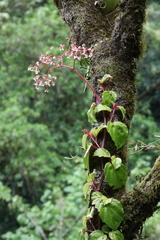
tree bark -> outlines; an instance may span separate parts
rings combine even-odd
[[[116,104],[122,106],[126,109],[126,115],[124,119],[119,111],[114,117],[114,121],[120,121],[126,124],[128,128],[134,114],[135,94],[136,93],[135,80],[137,69],[137,62],[143,51],[143,24],[145,20],[146,0],[125,0],[119,5],[120,11],[114,22],[109,20],[106,15],[104,15],[101,8],[95,4],[95,0],[53,0],[58,9],[64,21],[70,30],[71,36],[71,41],[76,43],[79,46],[85,43],[87,47],[92,47],[93,51],[93,56],[90,60],[90,69],[92,76],[93,86],[98,95],[101,97],[101,93],[98,84],[98,79],[100,79],[106,74],[110,74],[113,78],[112,82],[108,82],[106,85],[107,90],[111,90],[116,92],[118,96]],[[125,214],[125,218],[120,227],[121,230],[124,235],[125,240],[132,240],[139,232],[146,218],[152,215],[160,198],[160,159],[158,158],[153,168],[143,181],[131,192],[126,192],[124,187],[115,191],[113,191],[104,181],[102,193],[109,197],[113,197],[119,200],[123,205]],[[113,142],[108,134],[106,137],[105,148],[108,149],[111,154],[120,157],[126,166],[127,159],[127,148],[126,144],[117,151]],[[90,169],[91,173],[95,168],[99,172],[101,167],[99,162],[91,155],[90,160]],[[99,123],[101,125],[101,116],[98,117]],[[99,138],[99,142],[102,141],[101,136]],[[96,102],[96,98],[92,100]]]

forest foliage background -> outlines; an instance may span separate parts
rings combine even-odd
[[[55,240],[59,239],[68,240],[76,239],[78,232],[81,228],[81,219],[86,209],[82,189],[86,176],[83,166],[81,143],[82,129],[90,128],[87,122],[86,114],[92,98],[90,91],[84,92],[84,85],[76,75],[66,69],[56,70],[55,74],[58,78],[56,84],[47,95],[43,89],[34,90],[33,74],[27,71],[28,67],[34,65],[39,55],[46,52],[50,46],[54,46],[55,55],[59,53],[59,44],[68,44],[65,38],[69,36],[69,32],[59,16],[58,11],[53,4],[52,0],[25,0],[20,2],[16,0],[1,0],[0,5],[0,29],[1,33],[0,40],[0,99],[0,129],[1,133],[0,140],[0,240]],[[146,42],[146,49],[143,59],[139,62],[137,80],[137,98],[135,114],[130,131],[128,165],[130,173],[128,186],[130,190],[148,172],[159,153],[160,144],[154,144],[155,135],[160,135],[159,129],[160,125],[160,50],[160,4],[156,1],[148,1],[148,6],[146,22],[144,29],[144,38]],[[144,224],[144,233],[151,236],[147,240],[157,240],[160,235],[160,216],[158,212]],[[132,154],[137,146],[142,151]],[[85,75],[85,69],[79,69]],[[149,150],[145,150],[148,146]]]

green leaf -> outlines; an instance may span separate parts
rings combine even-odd
[[[93,156],[104,157],[109,158],[110,156],[110,152],[104,148],[99,148],[94,152]]]
[[[92,124],[96,123],[98,121],[96,119],[94,109],[95,111],[95,104],[96,106],[95,102],[93,102],[90,108],[87,113],[88,117],[88,121]]]
[[[87,227],[86,224],[88,219],[89,219],[93,218],[94,212],[95,211],[94,207],[92,207],[88,209],[87,214],[88,215],[84,216],[83,215],[82,222],[84,229],[88,228]]]
[[[87,140],[88,134],[84,134],[82,138],[82,146],[86,151],[87,145]]]
[[[85,168],[89,170],[89,159],[90,149],[92,145],[93,144],[89,144],[84,156],[83,160]]]
[[[114,166],[114,169],[118,169],[121,165],[122,160],[120,159],[122,158],[118,158],[114,156],[111,157],[111,158],[113,166]]]
[[[88,59],[87,58],[83,58],[85,59],[81,59],[80,62],[79,60],[80,66],[84,68],[84,67],[88,67],[89,65]]]
[[[83,187],[83,193],[86,201],[87,201],[88,193],[89,193],[90,183],[85,183]]]
[[[97,201],[97,198],[99,202],[102,197],[103,196],[105,196],[101,194],[103,193],[97,192],[92,192],[92,194],[91,198],[92,202],[94,205],[95,203],[93,203],[94,201]]]
[[[79,233],[78,240],[85,240],[86,239],[85,236],[87,233],[84,231],[87,229],[82,229]]]
[[[123,210],[121,203],[117,200],[116,199],[112,199],[111,203],[109,203],[106,205],[101,206],[101,207],[102,208],[98,209],[100,213],[99,215],[102,221],[108,225],[111,229],[116,230],[120,224],[123,219],[124,215]]]
[[[110,228],[106,225],[103,225],[102,227],[102,231],[105,233],[109,233],[110,232]]]
[[[120,188],[126,183],[127,177],[127,171],[125,166],[121,162],[121,166],[120,167],[115,169],[115,167],[112,163],[108,162],[105,166],[104,171],[105,178],[107,181],[109,185],[109,186],[113,187],[114,190]]]
[[[122,114],[123,118],[125,117],[126,111],[124,107],[122,106],[117,106],[117,108],[119,108]]]
[[[99,213],[99,215],[102,221],[107,224],[107,226],[113,229],[115,231],[120,224],[123,218],[123,209],[121,203],[117,200],[112,198],[108,198],[101,193],[99,192],[93,192],[91,198],[92,204],[98,209]]]
[[[88,209],[86,217],[88,219],[93,218],[95,209],[93,208],[95,207],[92,207]]]
[[[128,130],[126,125],[121,122],[113,122],[113,123],[109,121],[107,125],[107,128],[110,135],[113,141],[114,141],[117,148],[118,149],[123,146],[123,145],[126,141],[128,136]]]
[[[105,235],[103,231],[99,230],[97,230],[93,231],[90,235],[90,240],[107,240],[107,235]]]
[[[101,80],[97,80],[102,84],[109,78],[112,78],[112,76],[108,74],[105,74]]]
[[[105,105],[109,106],[114,105],[112,104],[116,101],[117,97],[117,94],[113,91],[104,91],[102,94],[102,104]]]
[[[95,107],[95,113],[98,112],[102,111],[106,111],[111,112],[112,110],[112,109],[105,105],[99,104],[99,105]]]
[[[124,236],[123,235],[120,231],[116,230],[116,231],[109,232],[109,236],[111,240],[124,240]]]
[[[100,127],[96,129],[97,128],[92,128],[90,132],[92,133],[94,137],[97,137],[98,133],[103,129],[107,129],[107,125],[104,125]]]
[[[95,173],[96,172],[93,172],[89,174],[87,180],[88,183],[90,183],[94,181]]]

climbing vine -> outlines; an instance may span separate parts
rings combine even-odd
[[[123,106],[118,106],[116,102],[118,95],[113,91],[109,91],[107,87],[113,79],[109,74],[105,74],[102,79],[98,79],[99,85],[99,90],[101,93],[101,99],[87,79],[76,69],[76,60],[81,61],[81,65],[84,61],[88,66],[88,58],[92,57],[92,50],[86,47],[85,44],[78,46],[75,44],[71,44],[70,50],[66,45],[60,45],[60,50],[64,52],[60,55],[53,55],[53,47],[43,55],[40,56],[34,67],[29,67],[28,70],[35,72],[36,76],[34,78],[36,90],[41,86],[45,86],[46,88],[45,92],[48,92],[50,87],[55,85],[57,77],[51,75],[51,71],[57,68],[64,67],[74,71],[88,86],[95,96],[96,102],[92,103],[88,112],[88,121],[92,124],[92,128],[88,133],[88,130],[83,130],[82,145],[85,152],[83,159],[85,168],[88,172],[88,176],[87,181],[84,185],[83,190],[84,196],[88,206],[87,214],[83,218],[83,229],[80,233],[80,239],[101,240],[105,240],[109,239],[114,240],[123,240],[124,238],[122,233],[120,232],[119,227],[124,217],[124,212],[121,203],[116,199],[105,196],[102,192],[102,185],[105,181],[114,191],[120,188],[126,183],[127,177],[127,171],[125,166],[122,162],[122,159],[110,152],[105,145],[108,134],[115,145],[116,150],[120,149],[127,141],[128,133],[128,129],[126,125],[119,121],[114,121],[114,117],[117,111],[120,111],[123,119],[125,116],[125,110]],[[90,163],[90,158],[96,158],[100,163],[101,168],[99,169],[100,175],[99,182],[95,181],[95,176],[98,174],[96,169],[91,170]],[[73,66],[69,66],[64,64],[65,57],[69,58],[73,58]],[[40,75],[40,66],[43,66],[47,70],[47,74]],[[96,213],[98,216],[99,220],[98,224],[94,224],[93,217]],[[100,114],[103,120],[99,124],[98,117]],[[102,141],[99,141],[99,135],[102,135]]]

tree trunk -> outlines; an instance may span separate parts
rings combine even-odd
[[[132,118],[134,114],[135,94],[136,93],[135,80],[137,68],[137,59],[141,56],[143,49],[143,39],[142,35],[143,29],[143,24],[145,20],[146,0],[125,0],[119,4],[119,13],[114,22],[114,20],[107,17],[97,3],[99,1],[89,0],[53,0],[58,9],[64,21],[70,29],[71,35],[71,41],[76,43],[79,46],[85,43],[87,47],[92,47],[93,51],[93,55],[90,61],[90,70],[92,75],[93,87],[101,99],[101,92],[99,88],[98,80],[102,78],[105,74],[109,74],[113,77],[106,83],[106,89],[111,90],[117,93],[118,97],[116,104],[125,108],[126,114],[124,120],[120,111],[115,114],[113,121],[120,121],[126,124],[129,129]],[[122,203],[125,213],[125,217],[119,228],[123,234],[125,240],[132,240],[138,235],[145,220],[152,215],[160,198],[160,170],[160,159],[157,159],[154,167],[146,177],[133,191],[127,192],[124,187],[117,190],[112,190],[104,181],[102,185],[101,192],[108,197],[113,197],[117,199]],[[120,157],[125,165],[127,161],[127,147],[125,143],[118,151],[108,133],[107,135],[104,147],[113,155]],[[90,173],[95,169],[101,173],[101,163],[91,156],[90,159]],[[99,115],[98,118],[99,124],[101,124],[102,119]],[[102,137],[100,134],[98,141],[102,142]],[[92,100],[96,103],[96,98]]]

